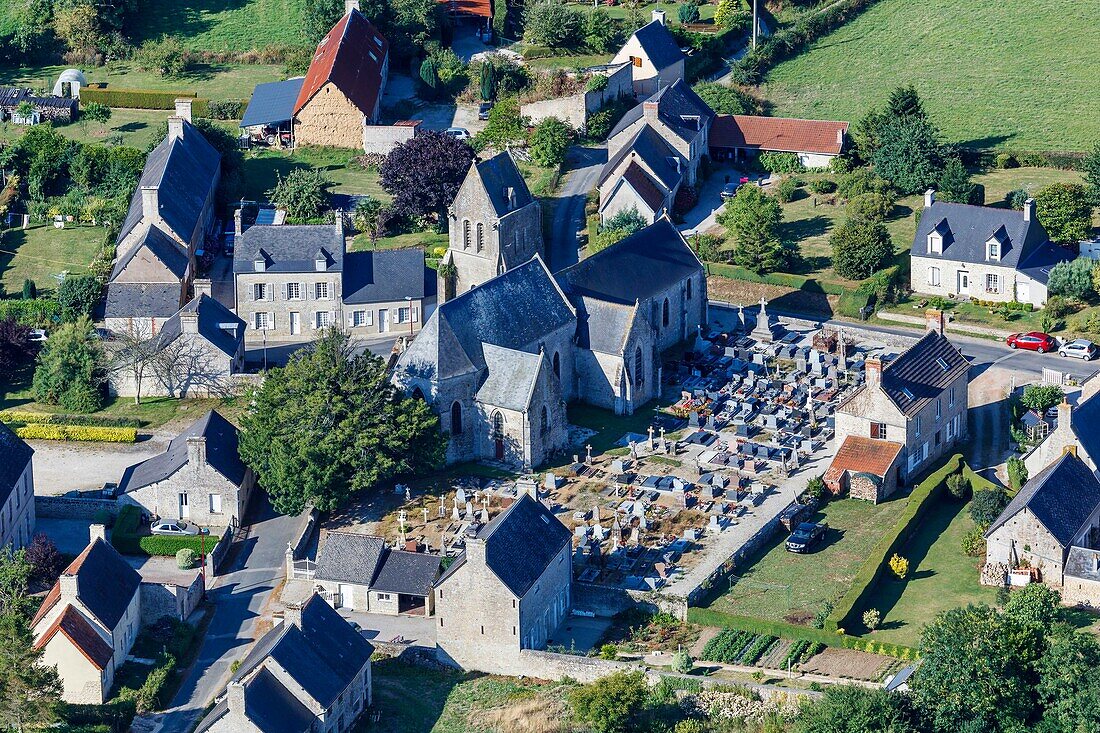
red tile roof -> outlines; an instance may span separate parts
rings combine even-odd
[[[824,477],[826,482],[835,481],[846,471],[857,473],[868,473],[884,478],[897,458],[904,446],[898,442],[879,440],[852,435],[846,438],[838,451]]]
[[[59,631],[99,670],[104,670],[113,656],[113,649],[72,605],[68,605],[58,618],[34,644],[35,649],[43,649]]]
[[[624,172],[623,177],[634,189],[645,203],[655,214],[659,212],[664,202],[664,194],[656,185],[647,173],[636,162],[631,162]]]
[[[488,18],[492,18],[492,7],[491,0],[436,0],[442,5],[446,6],[447,10],[452,13],[458,13]]]
[[[845,122],[739,115],[720,115],[715,118],[710,132],[709,143],[712,148],[750,148],[768,151],[813,153],[833,155],[839,154],[843,146],[839,132],[846,134],[849,124]]]
[[[294,114],[298,113],[326,83],[332,82],[365,116],[373,116],[381,92],[383,67],[388,51],[388,43],[378,30],[356,9],[341,18],[318,45],[294,107]]]

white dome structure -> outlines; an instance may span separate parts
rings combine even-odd
[[[53,88],[52,92],[53,96],[79,99],[81,87],[87,84],[85,76],[82,71],[75,69],[67,69],[61,73]]]

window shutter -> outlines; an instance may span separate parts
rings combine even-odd
[[[269,313],[270,327],[273,331],[276,327],[276,316],[274,312]]]
[[[374,310],[369,308],[366,312],[366,321],[365,325],[370,326],[374,324]]]
[[[334,324],[338,323],[337,318],[337,312],[334,310],[329,312],[329,323]]]
[[[354,311],[348,311],[347,322],[348,327],[352,327],[355,325],[354,320]]]
[[[281,293],[281,299],[284,301],[288,299],[287,284],[283,282],[280,287]]]
[[[259,313],[253,313],[253,326],[254,330],[260,330],[259,321]]]
[[[249,302],[253,301],[254,297],[254,293],[252,284],[247,284],[245,288],[245,300]]]
[[[414,323],[418,322],[419,316],[419,307],[413,306],[411,310],[411,319]]]

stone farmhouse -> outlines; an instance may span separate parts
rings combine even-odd
[[[402,390],[430,401],[450,435],[448,461],[487,459],[525,467],[538,466],[567,444],[566,402],[578,400],[629,415],[656,396],[661,380],[661,353],[694,334],[706,320],[706,282],[702,264],[672,224],[666,218],[553,276],[539,256],[439,306],[419,335],[397,361],[392,379]]]
[[[12,87],[0,87],[0,120],[9,120],[16,124],[37,124],[48,121],[64,124],[72,122],[77,114],[78,104],[75,99],[58,96],[39,96],[31,89]],[[33,107],[31,114],[25,118],[17,110],[24,101],[30,103]]]
[[[356,721],[372,700],[371,665],[370,658],[374,648],[364,637],[318,596],[314,595],[301,607],[288,607],[282,622],[258,640],[244,659],[226,688],[226,692],[194,730],[199,733],[343,733],[353,730]]]
[[[28,544],[32,537],[35,525],[35,513],[33,483],[33,449],[6,425],[0,423],[0,452],[5,457],[0,463],[0,547],[10,547],[18,549]]]
[[[171,440],[165,452],[128,467],[119,483],[118,493],[120,502],[137,506],[149,516],[186,520],[205,527],[222,527],[239,524],[244,518],[256,481],[253,472],[243,464],[238,453],[238,429],[213,409]]]
[[[346,5],[346,13],[318,44],[293,108],[293,136],[296,144],[330,146],[359,149],[364,147],[366,128],[379,120],[381,101],[388,79],[389,63],[388,42],[371,22],[361,14],[356,0],[350,0]]]
[[[803,166],[810,169],[826,168],[845,149],[848,122],[741,115],[718,115],[713,123],[709,139],[711,157],[716,160],[728,160],[736,163],[746,161],[762,152],[776,152],[795,153]]]
[[[986,563],[982,573],[983,584],[1004,585],[1014,580],[1011,571],[1021,569],[1026,578],[1035,568],[1044,583],[1062,589],[1064,603],[1100,605],[1100,483],[1089,466],[1077,456],[1075,446],[1068,446],[1064,454],[1028,481],[986,532]]]
[[[648,224],[666,216],[671,216],[676,195],[683,180],[681,160],[675,150],[650,125],[643,125],[633,135],[605,164],[598,179],[600,217],[602,222],[624,211],[637,211]]]
[[[197,250],[201,249],[214,223],[214,200],[220,177],[220,155],[190,122],[191,100],[177,100],[177,115],[168,120],[168,135],[149,155],[117,241],[116,261],[109,278],[103,316],[107,330],[145,336],[155,335],[166,320],[178,312],[190,299]]]
[[[1055,264],[1073,259],[1074,255],[1068,250],[1052,243],[1042,225],[1036,218],[1034,200],[1028,199],[1022,211],[937,201],[932,189],[925,193],[924,207],[911,249],[911,288],[916,292],[944,297],[1002,302],[1016,301],[1042,307],[1048,298],[1047,283],[1050,271]]]
[[[542,247],[542,222],[540,205],[531,194],[511,155],[506,151],[487,160],[473,162],[449,210],[450,227],[449,248],[441,263],[438,290],[441,302],[451,299],[492,278],[531,259]]]
[[[969,364],[959,350],[943,334],[943,312],[928,310],[928,332],[912,346],[884,367],[880,358],[868,358],[865,363],[865,383],[837,407],[835,418],[838,453],[825,476],[826,485],[835,495],[848,490],[852,496],[877,502],[888,498],[900,484],[910,481],[940,456],[947,454],[966,439],[968,399],[967,389]]]
[[[301,343],[312,341],[327,327],[345,327],[354,336],[366,337],[389,332],[415,334],[420,328],[428,293],[423,251],[416,249],[346,254],[342,217],[333,225],[259,225],[248,228],[237,240],[233,265],[237,314],[249,324],[246,343],[268,342]]]
[[[364,612],[392,615],[402,614],[431,616],[434,610],[433,587],[440,571],[440,556],[388,548],[383,538],[355,533],[329,532],[318,553],[315,580],[322,596],[335,607]]]
[[[631,65],[634,92],[638,95],[649,96],[668,86],[685,79],[685,69],[686,57],[671,33],[665,25],[663,12],[655,9],[652,21],[632,34],[612,60],[612,64],[627,63]]]
[[[1100,401],[1096,394],[1100,391],[1100,378],[1093,376],[1082,385],[1082,391],[1075,406],[1064,400],[1057,408],[1058,415],[1055,428],[1023,458],[1029,475],[1036,475],[1062,455],[1068,447],[1073,447],[1077,455],[1093,472],[1097,472],[1100,455]]]
[[[499,674],[526,674],[520,650],[542,648],[569,613],[572,601],[571,532],[543,505],[528,494],[522,494],[513,504],[483,527],[472,526],[465,536],[465,548],[436,583],[437,653],[440,661],[466,669]]]
[[[116,671],[126,659],[140,629],[142,616],[140,587],[141,578],[106,540],[104,525],[91,525],[91,543],[64,571],[46,596],[31,622],[35,639],[34,647],[43,651],[42,663],[57,667],[63,686],[62,698],[69,703],[102,704],[107,698],[113,684]]]

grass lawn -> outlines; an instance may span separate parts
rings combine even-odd
[[[244,198],[255,201],[266,201],[268,191],[275,186],[278,175],[285,176],[297,168],[315,168],[321,170],[333,185],[329,191],[345,194],[368,194],[386,202],[390,201],[390,196],[381,188],[377,171],[368,170],[353,162],[358,153],[352,149],[301,147],[289,152],[263,148],[255,149],[245,154],[244,169]]]
[[[128,33],[136,42],[168,35],[177,36],[186,47],[197,50],[230,51],[241,51],[260,48],[270,45],[312,45],[302,35],[304,0],[177,0],[169,9],[157,2],[143,2],[132,21],[128,23]]]
[[[166,110],[113,109],[111,119],[106,125],[78,122],[57,126],[58,131],[66,137],[80,142],[98,144],[110,143],[116,134],[121,145],[137,148],[143,151],[149,147],[165,129],[166,120],[172,113]],[[20,137],[27,128],[0,121],[0,142],[12,141]],[[239,130],[235,121],[218,121],[214,123],[229,129],[235,136]]]
[[[565,50],[560,50],[558,55],[544,58],[532,59],[525,62],[528,67],[535,69],[564,69],[568,70],[606,64],[613,58],[613,54],[581,53],[575,53]]]
[[[86,226],[70,226],[63,229],[56,229],[47,225],[36,225],[26,230],[18,229],[7,230],[0,234],[0,285],[3,293],[10,295],[21,293],[24,279],[33,279],[40,293],[54,290],[58,281],[55,276],[66,271],[73,274],[84,274],[103,241],[104,229],[100,227]]]
[[[593,454],[597,455],[616,448],[614,444],[628,432],[645,434],[649,426],[653,424],[655,401],[636,409],[633,415],[616,415],[611,411],[589,405],[579,403],[568,406],[568,420],[570,424],[598,431],[587,442],[591,445]]]
[[[368,235],[360,234],[356,236],[349,247],[349,251],[359,251],[391,249],[400,249],[412,247],[421,247],[430,253],[436,247],[446,248],[448,244],[448,234],[431,231],[411,232],[379,238],[372,247]]]
[[[762,91],[775,105],[775,115],[857,121],[873,106],[882,105],[896,85],[915,84],[929,113],[948,141],[980,148],[1000,147],[1047,150],[1088,150],[1100,136],[1100,120],[1092,108],[1100,60],[1095,3],[1043,0],[1027,3],[980,0],[965,3],[937,0],[914,4],[905,0],[884,0],[817,42],[811,49],[777,66],[769,73]]]
[[[826,602],[833,602],[847,591],[853,578],[884,531],[892,526],[908,502],[908,497],[899,497],[878,505],[855,499],[832,500],[809,521],[827,521],[829,530],[826,542],[810,555],[795,555],[785,550],[786,535],[781,533],[735,572],[742,579],[710,602],[709,607],[717,611],[777,621],[787,620],[793,623],[808,623]]]
[[[283,65],[200,64],[186,74],[166,77],[138,69],[129,61],[113,61],[103,66],[86,69],[85,74],[89,82],[107,83],[108,89],[115,88],[192,92],[203,98],[222,99],[249,99],[256,84],[280,80],[285,78]],[[69,67],[62,65],[39,67],[0,67],[0,85],[28,86],[45,89],[50,88],[61,72]],[[168,116],[167,109],[161,116]]]
[[[940,612],[971,603],[995,604],[996,589],[978,585],[980,559],[966,556],[961,549],[962,536],[976,527],[967,510],[969,504],[944,496],[930,509],[915,534],[899,553],[910,561],[910,572],[906,580],[900,581],[891,575],[879,581],[867,605],[880,611],[882,619],[879,629],[867,636],[878,641],[918,646],[921,628]]]

